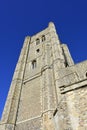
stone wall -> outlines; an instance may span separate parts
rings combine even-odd
[[[69,52],[68,48],[66,44],[61,44],[61,43],[56,32],[56,30],[54,25],[51,21],[46,29],[42,31],[31,37],[26,37],[24,43],[14,74],[9,92],[5,107],[0,125],[0,130],[87,130],[87,76],[87,61],[85,61],[75,65]],[[42,40],[42,38],[43,37],[46,39]],[[38,41],[39,43],[36,42]]]
[[[58,107],[57,108],[58,110],[55,116],[54,115],[54,120],[56,129],[59,128],[61,130],[67,130],[65,129],[74,130],[86,130],[87,128],[87,77],[86,73],[87,67],[86,69],[87,63],[87,61],[85,61],[83,62],[70,67],[68,67],[65,69],[59,70],[58,73],[58,77],[56,74],[57,79],[58,91],[59,89],[61,94],[58,93],[58,96],[60,99],[58,103]]]

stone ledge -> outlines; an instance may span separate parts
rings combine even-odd
[[[48,65],[44,66],[38,73],[35,73],[35,75],[33,75],[25,79],[24,79],[23,83],[25,84],[25,83],[30,81],[41,76],[44,71],[48,69],[52,69],[52,66],[49,66]]]
[[[59,87],[61,92],[61,94],[67,93],[67,92],[75,90],[83,87],[87,87],[87,79],[84,79],[84,80],[76,82],[67,86],[61,86]]]
[[[41,72],[39,73],[38,73],[35,75],[31,77],[24,80],[23,83],[24,85],[27,81],[28,82],[36,78],[41,76]]]
[[[0,125],[4,125],[7,124],[7,123],[1,120],[0,123]]]

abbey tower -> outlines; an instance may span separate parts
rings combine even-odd
[[[27,36],[25,39],[15,71],[13,77],[12,81],[5,106],[0,124],[0,130],[87,130],[87,61],[85,61],[75,65],[69,52],[68,48],[66,44],[60,43],[54,24],[51,22],[46,29],[42,31],[31,37]]]

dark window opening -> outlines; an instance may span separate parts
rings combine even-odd
[[[37,51],[38,54],[40,51],[40,49],[35,50]]]
[[[40,44],[40,39],[38,37],[36,40],[36,45]]]
[[[87,76],[87,71],[86,73],[86,78]]]
[[[65,60],[65,67],[68,67],[69,66],[67,62]]]
[[[54,117],[58,111],[57,109],[56,109],[53,114]]]
[[[42,37],[42,41],[43,43],[46,39],[44,34]]]
[[[69,67],[69,66],[66,55],[64,49],[62,48],[63,55],[65,60],[64,65],[65,63],[65,67]]]
[[[33,60],[32,63],[32,69],[36,68],[36,60]]]

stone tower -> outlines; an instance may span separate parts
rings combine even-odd
[[[21,52],[13,77],[10,89],[8,95],[4,110],[0,124],[0,130],[87,130],[87,61],[85,61],[75,65],[72,59],[66,44],[62,44],[59,39],[54,25],[51,21],[48,27],[44,30],[31,37],[26,37]]]

